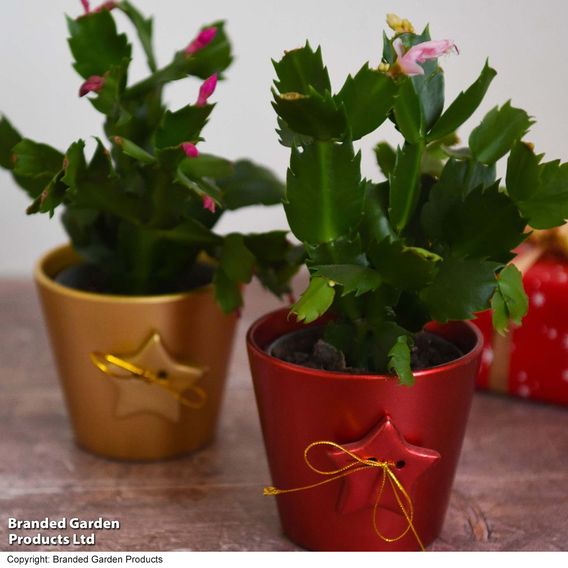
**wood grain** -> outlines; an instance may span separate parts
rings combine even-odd
[[[32,283],[26,281],[0,280],[0,452],[0,550],[38,550],[32,547],[8,546],[7,518],[34,519],[79,516],[86,519],[104,517],[121,521],[120,531],[98,532],[97,545],[88,550],[130,551],[145,550],[296,550],[295,546],[281,534],[274,501],[262,496],[262,487],[269,481],[244,346],[244,335],[251,321],[279,304],[254,284],[247,290],[248,302],[241,323],[216,444],[188,458],[153,464],[126,464],[99,459],[74,446]],[[435,550],[568,550],[568,410],[478,392],[475,399],[449,512],[441,537],[431,547]],[[43,550],[76,550],[80,547],[51,547]]]

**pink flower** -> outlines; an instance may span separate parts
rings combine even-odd
[[[99,92],[103,88],[105,81],[105,77],[95,75],[88,78],[81,86],[79,92],[79,96],[82,97],[86,95],[91,92]]]
[[[201,107],[206,105],[210,96],[214,93],[217,83],[217,74],[214,74],[204,81],[200,88],[198,98],[195,104],[196,106]]]
[[[93,11],[98,12],[100,12],[104,10],[106,10],[110,11],[116,8],[117,6],[117,2],[110,0],[112,1],[108,1],[104,2]]]
[[[185,54],[190,55],[195,53],[206,47],[215,37],[218,31],[216,27],[210,27],[208,28],[204,28],[191,42],[184,51]]]
[[[434,59],[446,54],[453,50],[458,51],[457,48],[452,40],[440,40],[423,42],[412,47],[405,53],[401,42],[398,39],[393,45],[398,57],[395,65],[391,68],[393,72],[397,72],[409,76],[424,75],[424,69],[419,64],[431,59]]]
[[[210,196],[206,195],[204,196],[203,197],[203,207],[208,210],[212,213],[215,213],[216,209],[216,203]]]
[[[91,13],[90,12],[90,5],[89,0],[81,0],[81,3],[84,9],[84,13],[87,14]]]
[[[199,156],[199,151],[196,146],[192,143],[188,142],[185,142],[181,144],[181,148],[188,158],[195,158]]]

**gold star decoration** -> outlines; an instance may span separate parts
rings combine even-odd
[[[153,331],[148,339],[133,353],[122,355],[115,354],[91,353],[91,358],[94,364],[113,381],[118,391],[115,412],[116,418],[122,418],[141,413],[153,413],[173,422],[179,422],[182,405],[195,409],[202,407],[206,399],[206,393],[195,384],[208,372],[206,368],[182,363],[174,359],[162,343],[159,333]]]

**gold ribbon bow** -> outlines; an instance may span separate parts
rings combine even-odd
[[[373,530],[379,538],[388,543],[399,541],[411,530],[421,550],[426,550],[413,524],[414,514],[414,507],[411,497],[393,471],[394,461],[378,461],[374,459],[363,459],[344,447],[332,441],[315,441],[307,446],[304,452],[304,460],[309,469],[320,475],[333,477],[305,486],[288,489],[280,489],[272,486],[264,488],[264,495],[269,496],[297,492],[312,489],[352,474],[372,468],[379,468],[382,473],[381,482],[373,508],[372,519]],[[399,507],[407,522],[407,527],[398,535],[394,537],[384,536],[377,524],[377,513],[388,480]],[[316,446],[328,446],[338,449],[352,458],[354,460],[343,467],[331,471],[320,470],[311,463],[309,456],[310,451]]]
[[[562,226],[544,230],[532,230],[532,233],[527,240],[541,250],[541,253],[550,252],[562,257],[568,258],[568,224],[561,225]]]
[[[173,396],[183,405],[192,409],[201,409],[205,404],[207,400],[207,394],[203,389],[197,386],[191,386],[183,392],[192,392],[196,399],[192,399],[184,396],[172,387],[167,380],[160,378],[157,374],[150,370],[139,367],[116,356],[111,354],[98,352],[91,352],[90,358],[94,365],[107,376],[119,379],[126,379],[139,378],[146,382],[157,386],[165,390]],[[113,368],[121,369],[127,373],[122,373],[116,372]]]

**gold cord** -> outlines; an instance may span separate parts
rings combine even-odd
[[[107,376],[119,379],[127,379],[138,378],[162,388],[172,395],[183,405],[192,409],[199,409],[203,407],[207,400],[207,394],[203,389],[197,386],[190,386],[185,392],[191,392],[195,396],[194,400],[183,395],[176,391],[169,383],[169,381],[159,378],[155,372],[137,366],[111,354],[96,352],[91,352],[90,358],[94,365]],[[111,365],[126,372],[126,374],[118,373],[112,369]]]
[[[372,518],[373,529],[379,538],[388,543],[396,542],[404,537],[411,530],[421,550],[426,550],[414,526],[414,506],[410,496],[392,469],[396,465],[391,461],[377,461],[373,459],[363,459],[344,447],[332,441],[317,441],[308,445],[304,452],[304,460],[309,469],[320,475],[333,476],[328,479],[305,486],[288,489],[281,489],[274,487],[264,487],[264,495],[275,495],[284,494],[307,490],[326,484],[351,474],[366,470],[370,467],[381,469],[382,475],[381,481],[373,509]],[[407,527],[398,535],[394,537],[385,536],[377,526],[377,515],[381,500],[383,496],[387,479],[398,504],[407,522]],[[316,446],[330,446],[341,451],[354,460],[343,467],[333,470],[320,470],[311,463],[309,456],[310,451]]]

